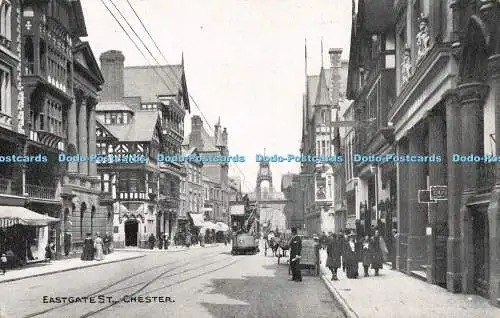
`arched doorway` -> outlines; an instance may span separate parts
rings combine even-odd
[[[124,225],[125,237],[125,246],[133,246],[137,247],[138,238],[139,224],[138,220],[134,218],[126,220]]]

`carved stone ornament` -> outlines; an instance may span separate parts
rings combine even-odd
[[[412,75],[413,69],[412,70],[410,49],[406,46],[405,45],[405,50],[403,54],[401,65],[401,85],[402,87],[407,84]]]
[[[430,36],[429,31],[428,18],[424,16],[423,12],[418,20],[419,24],[419,31],[416,36],[417,52],[417,63],[427,54],[430,48]]]
[[[475,102],[480,103],[484,102],[489,90],[489,86],[481,83],[467,83],[457,87],[456,92],[458,96],[458,101],[461,103],[470,103]]]

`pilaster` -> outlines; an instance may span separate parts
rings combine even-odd
[[[396,244],[396,257],[397,269],[401,271],[406,271],[407,267],[407,239],[409,228],[408,211],[407,207],[408,207],[408,165],[399,163],[397,165],[397,184],[399,185],[397,189],[397,208],[398,230],[399,235]],[[400,140],[397,145],[397,155],[403,155],[408,153],[408,144],[406,140]]]
[[[431,234],[428,238],[428,259],[427,278],[429,282],[436,284],[446,284],[446,249],[448,234],[448,209],[446,200],[440,200],[435,203],[429,205],[429,224],[432,230]],[[429,170],[429,178],[430,186],[437,185],[446,185],[447,160],[446,147],[446,132],[445,113],[433,111],[427,119],[429,127],[428,142],[430,154],[435,154],[441,156],[441,162],[430,163],[428,166]]]
[[[408,171],[408,194],[409,198],[408,203],[409,225],[407,267],[407,271],[420,270],[420,266],[424,265],[426,262],[425,252],[426,254],[425,231],[427,223],[427,205],[418,202],[418,191],[423,190],[427,188],[426,171],[426,164],[409,164]],[[424,129],[421,124],[414,128],[409,135],[409,155],[421,155],[425,154],[426,137]]]
[[[489,293],[492,304],[498,306],[498,300],[500,297],[500,165],[496,164],[496,185],[492,192],[488,210],[489,240]],[[491,101],[495,106],[495,136],[500,136],[500,55],[494,55],[489,58],[488,64]],[[497,142],[495,151],[496,155],[500,155],[500,142]]]
[[[77,138],[77,110],[76,99],[74,98],[70,106],[68,113],[68,151],[70,155],[75,155],[78,153],[77,148],[78,143]],[[68,173],[78,173],[78,162],[68,162]]]
[[[97,103],[94,99],[89,99],[88,102],[87,107],[89,107],[88,135],[88,154],[91,155],[96,153],[96,118],[95,107]],[[97,165],[95,161],[89,161],[89,175],[94,177],[97,176]]]
[[[460,249],[461,241],[460,214],[462,187],[462,176],[460,172],[460,166],[456,163],[451,162],[447,165],[448,191],[448,228],[449,232],[447,246],[447,270],[446,279],[447,289],[452,292],[461,292],[461,253]],[[456,90],[448,90],[441,99],[445,102],[446,112],[446,127],[447,131],[446,135],[447,153],[447,157],[451,158],[453,154],[460,152],[461,138],[461,122],[459,102]]]
[[[79,121],[78,125],[79,133],[79,155],[84,156],[88,156],[88,139],[87,116],[87,105],[86,98],[82,98],[80,106],[79,115]],[[83,161],[79,163],[79,172],[81,175],[88,176],[88,161]]]

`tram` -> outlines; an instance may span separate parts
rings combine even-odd
[[[258,210],[256,205],[250,205],[247,199],[244,206],[245,215],[231,215],[234,234],[232,238],[232,246],[231,255],[251,254],[254,255],[259,253],[259,242],[257,234],[258,232],[257,223]]]

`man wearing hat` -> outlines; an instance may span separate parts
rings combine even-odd
[[[302,278],[301,271],[299,267],[301,255],[302,244],[301,239],[297,234],[297,228],[291,228],[292,236],[289,244],[290,250],[290,264],[292,275],[292,280],[297,282],[301,282]]]

